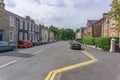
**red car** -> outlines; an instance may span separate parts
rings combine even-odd
[[[33,46],[32,42],[28,41],[19,41],[17,47],[19,48],[23,48],[32,47]]]

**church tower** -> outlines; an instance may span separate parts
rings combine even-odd
[[[0,0],[0,9],[4,9],[3,10],[5,9],[5,5],[4,0]]]

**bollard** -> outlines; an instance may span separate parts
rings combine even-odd
[[[115,41],[116,41],[113,37],[111,40],[110,51],[111,52],[115,52]]]

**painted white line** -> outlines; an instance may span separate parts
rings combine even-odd
[[[45,50],[43,49],[40,50],[33,53],[34,55],[39,53]]]
[[[12,61],[3,65],[0,66],[0,69],[4,67],[8,66],[15,63],[16,61],[17,63],[17,60],[13,60],[15,61]]]

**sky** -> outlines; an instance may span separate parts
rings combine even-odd
[[[60,28],[70,28],[75,29],[81,27],[85,27],[88,19],[91,20],[100,20],[98,19],[102,18],[102,14],[107,12],[111,10],[110,5],[112,1],[113,0],[5,0],[6,7],[5,7],[6,9],[23,17],[27,16],[27,15],[31,16],[31,18],[35,20],[37,24],[43,24],[47,26],[53,25]]]

